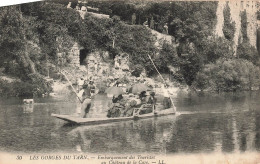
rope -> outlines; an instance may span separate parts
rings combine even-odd
[[[150,55],[148,53],[148,56],[152,63],[154,67],[158,73],[165,84],[168,84],[166,82],[160,73],[152,59]],[[176,110],[176,108],[170,95],[169,97],[170,99],[174,109],[175,112]],[[169,94],[169,90],[167,89],[168,94]]]

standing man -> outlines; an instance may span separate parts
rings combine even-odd
[[[81,117],[86,118],[88,113],[89,113],[90,109],[92,105],[92,100],[94,95],[98,93],[98,88],[97,90],[94,84],[94,81],[90,80],[88,84],[87,83],[85,80],[85,85],[84,83],[82,91],[83,90],[82,92],[81,90],[79,94],[83,93],[82,94],[82,96],[78,95],[80,96],[78,97],[82,97],[81,100],[82,100],[81,105],[81,111],[80,113]]]
[[[171,107],[172,105],[170,98],[170,96],[166,87],[168,87],[166,85],[162,84],[161,88],[163,92],[164,99],[163,100],[164,109],[167,109]]]

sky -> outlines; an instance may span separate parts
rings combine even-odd
[[[32,2],[39,1],[41,0],[0,0],[0,6],[6,6],[18,4]]]

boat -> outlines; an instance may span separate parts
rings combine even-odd
[[[148,118],[157,117],[168,115],[173,115],[175,114],[175,110],[172,108],[168,108],[170,109],[166,109],[150,113],[146,114],[138,115],[134,114],[133,116],[128,117],[124,117],[106,118],[83,118],[76,116],[70,115],[52,114],[51,115],[51,116],[68,122],[69,123],[77,125],[88,125],[103,124],[115,122],[118,122],[131,120],[135,120]]]

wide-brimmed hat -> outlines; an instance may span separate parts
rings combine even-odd
[[[134,94],[130,93],[129,96],[130,97],[134,97]]]

